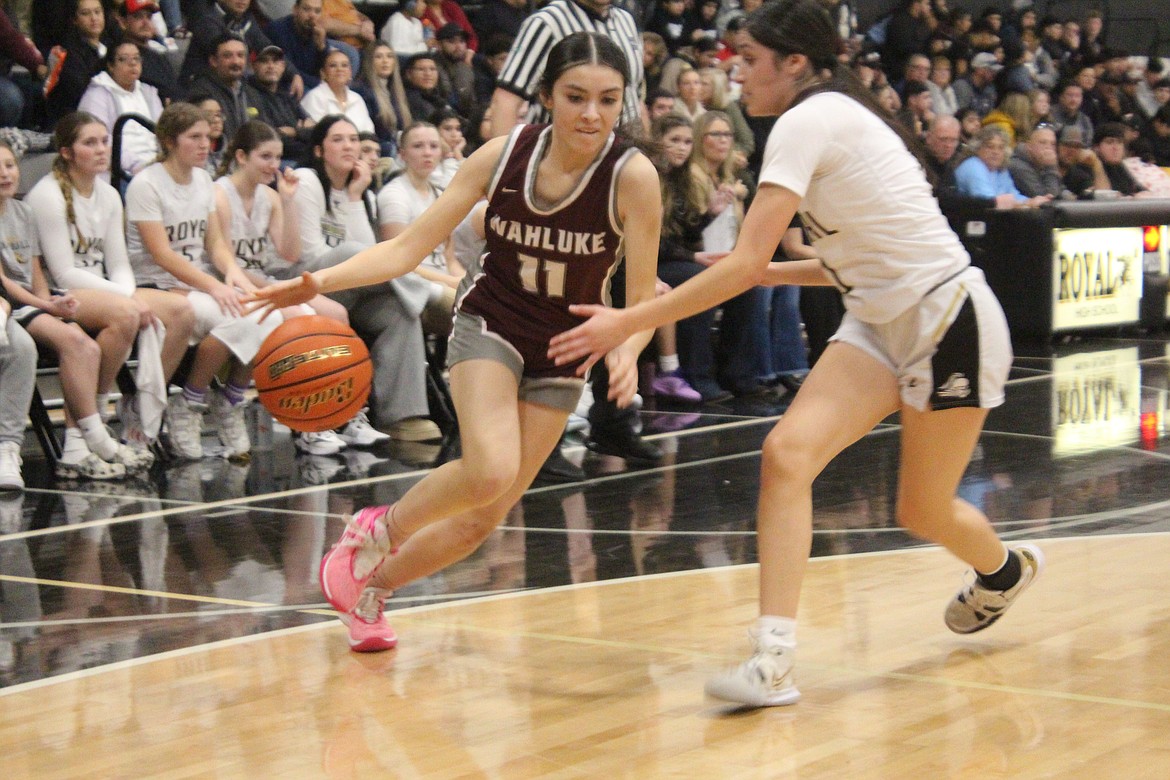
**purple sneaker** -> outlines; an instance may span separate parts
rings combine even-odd
[[[385,523],[378,521],[390,511],[388,505],[363,508],[351,519],[339,540],[323,558],[320,567],[320,584],[326,599],[335,610],[347,615],[355,608],[368,581],[383,559],[392,552],[388,530]]]
[[[701,394],[693,388],[678,373],[672,372],[658,375],[651,384],[651,389],[655,396],[670,398],[691,403],[699,403],[702,399]]]

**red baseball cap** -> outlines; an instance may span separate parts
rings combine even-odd
[[[125,0],[124,5],[126,15],[131,15],[143,10],[149,10],[157,13],[160,9],[158,3],[153,0]]]

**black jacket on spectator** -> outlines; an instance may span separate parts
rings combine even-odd
[[[311,150],[309,139],[310,130],[299,127],[299,121],[309,118],[296,99],[281,90],[271,91],[250,79],[249,84],[254,93],[255,102],[254,106],[259,112],[259,119],[278,129],[284,145],[283,158],[307,162]],[[290,138],[282,128],[293,128],[297,133]]]
[[[263,101],[257,90],[245,82],[241,82],[239,89],[234,91],[209,72],[190,84],[189,95],[205,94],[214,98],[219,102],[224,118],[224,138],[230,140],[242,124],[250,119],[259,118],[259,107]]]
[[[518,34],[520,27],[529,14],[528,10],[515,8],[502,0],[487,0],[471,19],[473,26],[481,40],[485,40],[490,35],[502,33],[515,38]]]
[[[140,46],[139,49],[142,60],[142,70],[141,81],[156,88],[164,103],[183,100],[186,95],[186,91],[181,85],[174,68],[167,56],[149,47]]]
[[[76,110],[82,96],[88,87],[91,79],[102,70],[101,54],[81,37],[76,28],[71,26],[66,35],[63,45],[66,53],[64,63],[60,70],[58,80],[54,88],[46,97],[46,110],[48,122],[54,123],[66,114]]]
[[[404,90],[413,121],[433,122],[434,115],[440,110],[446,108],[454,108],[445,96],[437,89],[423,91],[412,84],[404,84]]]
[[[1146,188],[1137,182],[1123,163],[1103,163],[1103,167],[1113,189],[1125,196],[1131,196],[1146,190]]]

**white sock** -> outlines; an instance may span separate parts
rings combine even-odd
[[[680,368],[680,363],[678,353],[671,355],[660,355],[658,358],[658,368],[664,373],[668,373],[676,371]]]
[[[80,430],[75,427],[67,427],[65,433],[65,438],[61,460],[68,463],[78,463],[83,459],[91,452],[83,437]]]
[[[90,450],[106,461],[110,461],[117,454],[117,443],[110,436],[102,421],[100,414],[96,413],[77,421],[80,430]]]
[[[774,636],[779,640],[779,644],[788,648],[796,648],[796,619],[769,615],[761,615],[756,622],[756,628],[762,634],[766,633]]]

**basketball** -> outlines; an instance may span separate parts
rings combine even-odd
[[[341,427],[351,420],[364,406],[369,395],[372,378],[372,366],[365,343],[348,326],[327,317],[316,315],[289,318],[270,334],[261,346],[254,362],[253,374],[260,401],[276,420],[297,431],[316,432]]]

